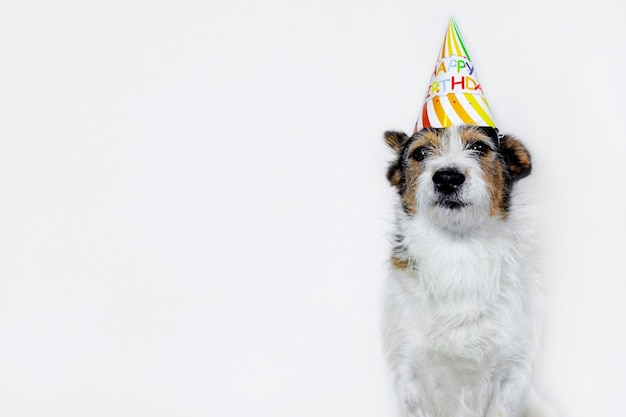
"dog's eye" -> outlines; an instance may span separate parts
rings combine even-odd
[[[484,155],[490,150],[489,146],[485,143],[481,141],[477,141],[472,143],[468,146],[468,149],[476,152],[480,155]]]
[[[427,157],[429,153],[429,149],[426,147],[419,147],[411,153],[410,157],[417,161],[422,161]]]

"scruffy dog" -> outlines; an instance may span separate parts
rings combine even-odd
[[[446,128],[425,128],[410,137],[402,132],[385,132],[385,139],[396,155],[386,175],[399,194],[392,260],[386,289],[383,331],[386,356],[394,375],[405,417],[521,417],[551,414],[531,391],[532,366],[538,345],[540,322],[540,293],[531,253],[531,240],[526,221],[513,192],[514,183],[531,173],[530,154],[521,142],[511,136],[500,136],[495,128],[462,125]]]

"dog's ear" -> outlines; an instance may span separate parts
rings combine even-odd
[[[530,154],[523,144],[518,140],[512,136],[508,135],[504,135],[500,140],[501,149],[504,157],[505,162],[509,171],[511,180],[514,182],[529,175],[531,172],[532,167]]]
[[[387,178],[393,186],[397,187],[400,191],[402,178],[401,171],[401,163],[402,153],[405,145],[409,139],[409,136],[402,132],[392,131],[388,131],[383,134],[387,145],[391,147],[396,154],[396,158],[390,165],[387,172]]]
[[[390,146],[395,152],[399,154],[402,150],[404,146],[410,137],[403,132],[393,131],[385,131],[384,136],[385,140],[388,146]]]

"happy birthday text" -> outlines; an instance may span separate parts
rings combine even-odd
[[[458,57],[446,57],[438,62],[435,66],[432,80],[427,93],[427,97],[438,94],[443,94],[456,91],[474,91],[479,90],[482,94],[482,88],[475,78],[471,77],[475,69],[468,60]]]

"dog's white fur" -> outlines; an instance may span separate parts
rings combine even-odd
[[[399,206],[396,221],[396,235],[408,261],[408,268],[391,268],[386,287],[383,333],[386,356],[394,375],[404,415],[408,417],[522,417],[551,414],[538,401],[529,407],[533,362],[538,348],[541,308],[540,288],[532,252],[532,237],[529,232],[527,217],[515,194],[511,195],[511,204],[506,217],[489,215],[491,198],[488,183],[475,156],[464,147],[457,128],[448,128],[441,142],[441,149],[424,161],[415,194],[416,212],[408,213]],[[436,204],[437,192],[432,183],[433,174],[440,168],[454,167],[467,174],[459,195],[468,207],[453,210]]]

